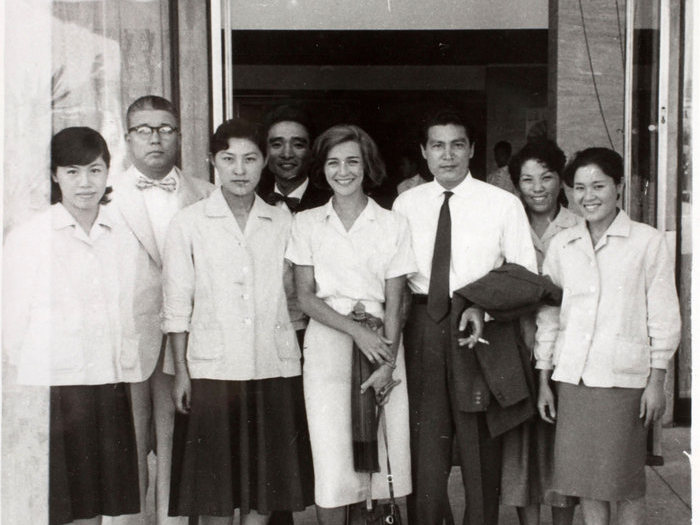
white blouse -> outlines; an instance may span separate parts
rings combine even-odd
[[[350,229],[346,231],[333,207],[331,199],[326,205],[297,213],[294,218],[291,241],[286,253],[286,258],[296,265],[313,266],[316,283],[316,295],[342,313],[348,313],[358,300],[370,307],[385,302],[385,280],[415,272],[416,267],[411,247],[407,222],[400,215],[382,208],[370,198],[365,208]]]

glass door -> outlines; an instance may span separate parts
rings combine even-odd
[[[692,249],[690,243],[691,183],[688,147],[690,143],[689,106],[690,68],[689,63],[692,16],[683,16],[690,0],[628,0],[626,5],[625,146],[625,184],[623,206],[632,219],[652,225],[665,233],[668,246],[676,260],[677,285],[681,302],[684,329],[681,347],[668,373],[667,394],[669,405],[675,410],[668,410],[663,423],[669,424],[690,396],[690,278]]]

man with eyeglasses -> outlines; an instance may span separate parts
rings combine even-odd
[[[136,273],[136,288],[128,299],[132,305],[133,316],[124,325],[124,344],[134,345],[138,352],[123,352],[123,355],[138,355],[137,363],[124,363],[125,367],[137,371],[125,380],[131,382],[131,396],[138,451],[141,500],[141,514],[116,518],[117,523],[146,523],[145,497],[149,483],[147,456],[152,449],[156,454],[156,477],[154,481],[157,524],[186,524],[188,519],[181,517],[168,517],[173,426],[175,409],[171,396],[173,376],[163,371],[173,372],[172,354],[166,347],[166,338],[160,330],[160,317],[162,305],[162,287],[161,283],[162,257],[167,229],[171,219],[179,210],[207,196],[215,188],[208,181],[181,172],[176,166],[180,143],[178,113],[171,102],[159,96],[149,95],[135,100],[128,109],[126,117],[127,130],[126,139],[132,164],[115,185],[113,203],[121,220],[127,225],[131,235],[121,254],[124,271]]]

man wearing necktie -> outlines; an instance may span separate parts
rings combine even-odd
[[[407,279],[413,297],[412,306],[404,331],[410,416],[413,490],[407,501],[409,522],[424,525],[440,525],[447,511],[447,482],[451,467],[453,436],[458,450],[465,491],[466,509],[463,523],[471,525],[496,525],[498,518],[498,494],[500,482],[501,438],[490,435],[486,414],[492,396],[475,359],[467,370],[456,367],[455,352],[473,352],[483,331],[484,312],[474,306],[463,312],[451,312],[451,294],[506,262],[517,263],[536,272],[535,252],[530,239],[528,221],[520,201],[511,194],[473,178],[469,171],[469,163],[474,153],[474,137],[464,118],[456,111],[447,108],[430,115],[423,121],[421,151],[435,180],[403,192],[394,202],[394,210],[408,218],[418,271]],[[463,346],[457,346],[458,338],[466,340]]]
[[[123,272],[134,272],[136,286],[129,298],[133,312],[132,321],[123,326],[125,344],[132,345],[138,350],[134,376],[124,378],[131,383],[131,398],[138,452],[141,499],[141,514],[115,518],[115,523],[146,523],[145,497],[149,484],[154,485],[157,525],[188,523],[186,518],[167,516],[170,486],[170,469],[172,450],[172,437],[175,408],[171,397],[173,376],[164,372],[164,368],[172,373],[172,356],[160,327],[162,300],[161,276],[163,247],[170,219],[181,209],[207,196],[213,189],[205,169],[199,178],[182,173],[175,165],[180,147],[179,123],[177,113],[172,103],[161,97],[149,95],[139,98],[128,109],[126,118],[127,130],[126,140],[132,164],[115,184],[113,202],[118,219],[127,225],[129,234],[120,257]],[[156,454],[156,478],[149,481],[147,455],[152,449]]]
[[[286,209],[292,213],[316,207],[326,203],[330,197],[329,193],[312,185],[308,175],[311,158],[311,139],[312,125],[309,116],[300,108],[290,105],[283,105],[275,108],[266,115],[264,121],[264,131],[267,161],[257,192],[269,204]],[[303,339],[308,319],[299,307],[292,275],[290,271],[285,277],[285,287],[290,319],[296,332],[300,347],[303,348]],[[268,525],[288,525],[293,524],[292,514],[288,512],[274,512]]]

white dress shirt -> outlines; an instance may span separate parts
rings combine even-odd
[[[62,204],[58,203],[10,233],[5,242],[3,260],[3,346],[11,361],[18,366],[18,383],[23,384],[56,385],[88,385],[114,383],[122,380],[122,359],[132,364],[135,356],[122,354],[129,346],[122,347],[122,324],[125,320],[121,300],[118,229],[105,206],[100,205],[97,217],[88,235]]]
[[[450,293],[478,279],[505,262],[517,263],[532,271],[537,272],[536,258],[530,235],[530,226],[520,200],[512,194],[474,178],[469,173],[464,181],[451,190],[453,194],[449,201],[452,228],[451,233]],[[433,252],[440,209],[443,204],[445,188],[434,180],[410,189],[398,196],[394,204],[394,210],[408,219],[418,271],[408,277],[409,286],[414,293],[427,295],[429,287]]]
[[[309,184],[309,178],[306,178],[301,184],[285,197],[292,198],[296,198],[300,200],[303,196]],[[284,201],[281,200],[275,203],[275,207],[281,208],[291,213],[287,205]],[[279,195],[284,195],[275,182],[273,192],[281,194]]]
[[[164,251],[164,246],[168,228],[170,222],[180,208],[178,197],[178,192],[180,188],[180,183],[178,173],[174,167],[162,180],[171,179],[175,180],[176,188],[174,191],[167,191],[157,186],[146,188],[142,190],[144,201],[153,231],[158,249],[162,258]],[[127,171],[127,176],[132,177],[135,185],[139,176],[147,176],[140,173],[138,169],[132,165]]]
[[[540,369],[554,369],[553,380],[576,384],[582,380],[586,386],[641,388],[646,386],[651,367],[665,369],[680,340],[680,317],[672,262],[662,233],[647,225],[632,221],[624,211],[620,211],[594,249],[585,221],[565,230],[551,240],[543,266],[543,274],[550,276],[553,282],[563,289],[562,307],[542,307],[538,313],[535,351],[536,367]]]

